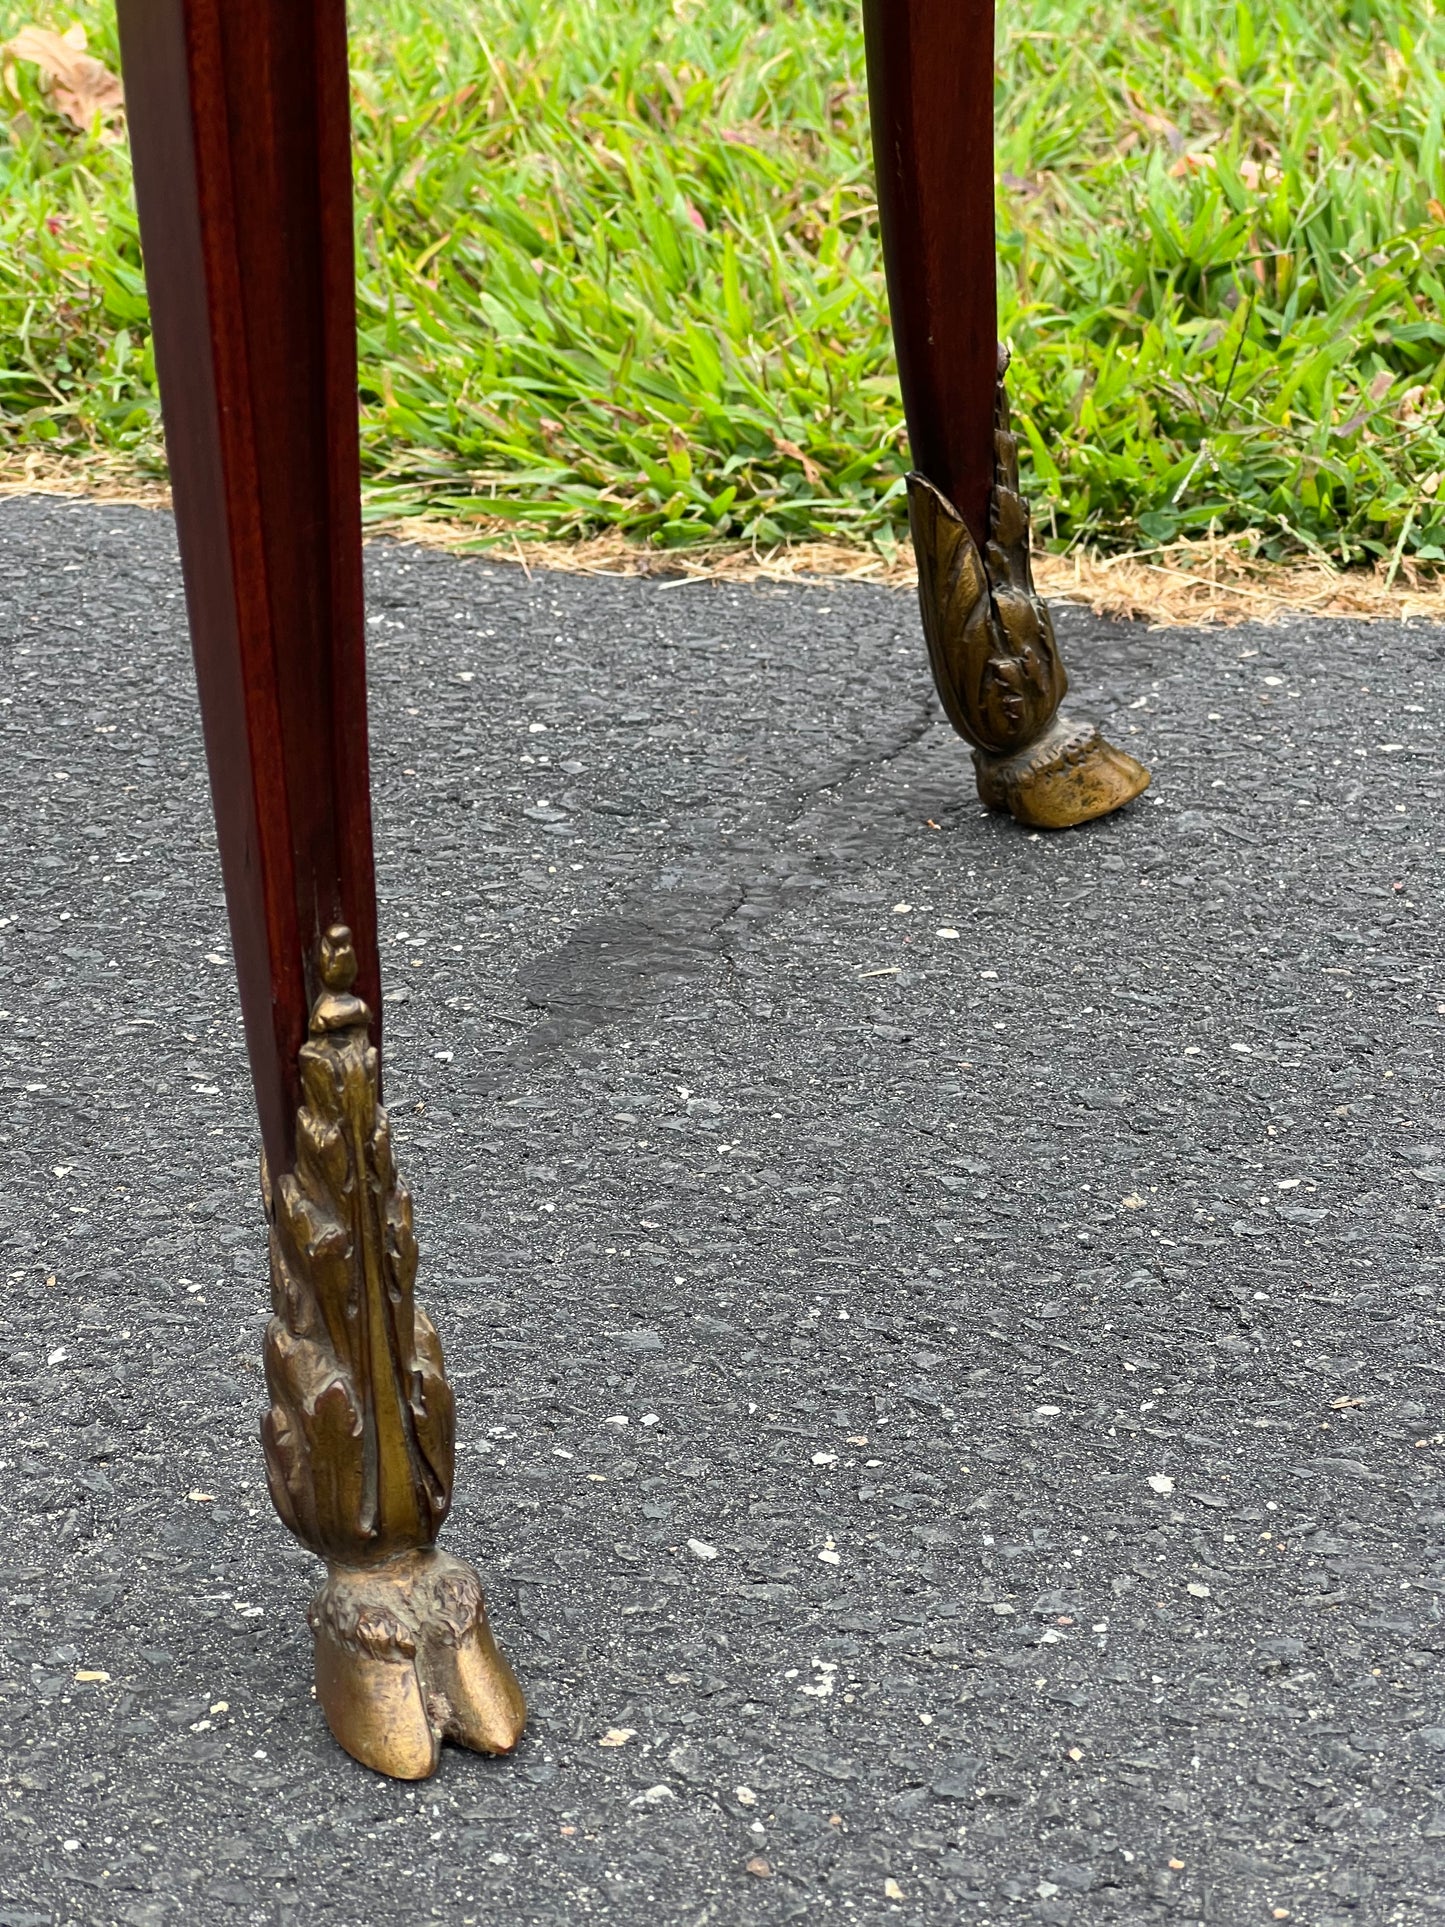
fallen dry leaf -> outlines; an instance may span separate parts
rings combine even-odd
[[[77,23],[61,34],[35,25],[24,26],[3,48],[8,71],[17,60],[38,66],[54,108],[78,130],[89,131],[99,118],[102,127],[110,128],[123,112],[124,98],[121,80],[88,51],[85,27]],[[11,94],[16,92],[9,70],[5,81]]]
[[[755,1856],[746,1862],[746,1869],[750,1874],[762,1878],[771,1877],[773,1870],[769,1862],[760,1856]]]
[[[1178,126],[1166,117],[1156,114],[1144,106],[1133,93],[1127,97],[1140,125],[1146,132],[1164,140],[1171,148],[1179,148],[1183,142],[1183,136]]]
[[[615,1748],[623,1746],[637,1734],[635,1729],[619,1727],[612,1727],[598,1741],[599,1746],[606,1748]]]
[[[1402,425],[1408,428],[1419,427],[1434,414],[1439,413],[1439,404],[1429,385],[1417,384],[1408,388],[1399,399],[1395,412]]]
[[[771,437],[778,452],[798,462],[810,487],[819,486],[822,480],[822,471],[818,464],[795,442],[783,438],[774,432]]]

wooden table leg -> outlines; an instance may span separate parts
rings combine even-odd
[[[264,1344],[271,1405],[262,1432],[272,1497],[285,1524],[329,1566],[312,1608],[318,1694],[336,1739],[369,1767],[407,1779],[434,1772],[443,1736],[492,1753],[514,1746],[525,1718],[521,1692],[490,1636],[476,1574],[434,1545],[452,1493],[454,1413],[435,1330],[412,1296],[417,1254],[409,1197],[395,1170],[378,1069],[380,997],[370,825],[359,494],[348,66],[343,0],[120,0],[120,27],[139,208],[180,544],[224,879],[263,1144],[274,1312]]]
[[[1068,684],[1047,608],[1032,586],[1029,511],[1018,491],[1017,438],[1011,433],[1004,381],[1006,358],[997,345],[993,132],[994,24],[992,0],[863,0],[878,195],[894,334],[914,466],[908,486],[923,619],[935,680],[951,722],[973,747],[980,797],[1034,827],[1065,828],[1120,808],[1148,787],[1148,770],[1104,740],[1093,727],[1058,715]]]

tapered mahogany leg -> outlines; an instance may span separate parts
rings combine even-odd
[[[180,545],[226,893],[264,1150],[274,1314],[265,1339],[270,1406],[262,1433],[272,1495],[284,1523],[329,1566],[311,1610],[318,1695],[337,1739],[368,1766],[408,1779],[434,1771],[443,1736],[489,1752],[514,1746],[525,1715],[519,1688],[492,1642],[475,1573],[433,1543],[451,1500],[454,1410],[435,1331],[412,1297],[417,1255],[409,1196],[395,1173],[378,1069],[380,995],[370,825],[359,499],[350,146],[344,0],[120,0],[120,24],[137,192]]]
[[[993,138],[994,14],[992,0],[863,0],[876,172],[892,321],[914,468],[908,484],[923,619],[935,680],[951,721],[972,746],[982,800],[1036,827],[1063,828],[1105,814],[1132,800],[1149,784],[1148,772],[1085,724],[1073,724],[1058,714],[1068,684],[1048,611],[1031,582],[1029,511],[1018,491],[1018,458],[1004,387],[1005,358],[997,345]]]

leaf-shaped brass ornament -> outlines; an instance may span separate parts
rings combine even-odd
[[[273,1307],[264,1350],[271,1407],[261,1427],[271,1493],[283,1523],[330,1567],[309,1614],[317,1643],[317,1692],[336,1738],[366,1764],[401,1778],[434,1772],[443,1736],[486,1751],[508,1751],[520,1735],[525,1709],[516,1681],[491,1640],[479,1581],[465,1563],[434,1549],[451,1500],[455,1410],[436,1331],[414,1298],[417,1251],[410,1196],[397,1175],[366,1004],[353,993],[357,964],[350,932],[338,925],[322,938],[321,983],[299,1059],[304,1101],[297,1120],[295,1169],[264,1185],[269,1216]]]
[[[989,539],[982,555],[958,509],[925,477],[915,472],[907,477],[910,521],[919,574],[920,608],[935,682],[950,722],[974,748],[981,798],[1038,827],[1066,827],[1120,807],[1148,787],[1149,773],[1132,758],[1108,745],[1091,726],[1067,724],[1057,713],[1069,686],[1048,608],[1032,583],[1030,513],[1018,489],[1018,444],[1010,425],[1006,391],[1000,378],[995,401],[995,478],[989,504]]]

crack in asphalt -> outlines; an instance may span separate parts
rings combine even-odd
[[[506,1054],[488,1082],[496,1084],[519,1069],[533,1069],[554,1052],[574,1046],[603,1024],[644,1010],[678,982],[700,979],[747,941],[751,932],[787,909],[789,896],[859,864],[890,833],[883,825],[890,816],[901,828],[901,805],[895,797],[885,811],[873,810],[872,833],[820,852],[789,852],[775,846],[795,831],[819,797],[835,801],[857,779],[890,769],[941,722],[941,708],[929,697],[895,731],[765,799],[737,828],[693,843],[680,870],[654,872],[617,910],[587,921],[551,952],[529,961],[517,975],[526,1003],[546,1014]]]

